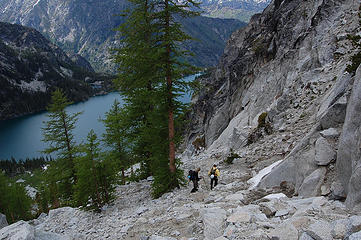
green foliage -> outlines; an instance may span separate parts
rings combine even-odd
[[[205,146],[205,136],[201,136],[203,137],[197,137],[192,143],[192,144],[196,150],[200,150],[198,149],[206,147]]]
[[[126,177],[125,175],[125,171],[130,165],[129,159],[126,154],[125,149],[127,143],[126,136],[129,131],[127,123],[123,120],[125,115],[124,110],[120,107],[120,103],[116,100],[115,100],[111,108],[105,115],[105,119],[101,120],[104,123],[106,132],[103,136],[103,140],[105,144],[110,150],[108,156],[116,165],[118,170],[122,171],[122,184],[125,184]]]
[[[259,56],[263,56],[266,52],[267,51],[267,47],[265,43],[264,43],[262,39],[258,39],[256,40],[255,40],[253,44],[252,49],[255,53],[255,55],[259,57]]]
[[[28,157],[25,161],[21,159],[20,160],[16,160],[12,157],[11,160],[0,160],[0,170],[3,170],[7,176],[12,177],[17,176],[15,175],[24,174],[26,170],[27,171],[33,171],[37,169],[41,169],[49,160],[49,159],[41,157],[37,158],[30,159]]]
[[[181,4],[167,0],[160,1],[146,0],[130,0],[133,6],[123,13],[127,18],[126,22],[117,29],[121,36],[121,48],[116,50],[115,60],[119,65],[119,75],[115,83],[126,102],[122,111],[122,120],[124,127],[123,136],[129,144],[129,150],[136,162],[141,162],[141,175],[145,177],[152,174],[155,180],[153,184],[153,196],[157,197],[181,184],[183,175],[177,167],[175,156],[175,145],[180,139],[181,124],[185,106],[175,98],[180,94],[190,89],[190,85],[182,80],[185,75],[193,74],[196,69],[182,60],[191,54],[179,48],[179,44],[192,39],[184,33],[176,16],[181,18],[198,15],[199,14],[188,10],[193,6],[199,5],[192,1],[186,1]]]
[[[248,136],[247,141],[247,145],[249,145],[255,142],[262,137],[267,134],[268,135],[272,134],[273,130],[273,129],[270,123],[266,121],[268,114],[267,112],[264,112],[260,114],[258,118],[258,124],[256,128],[252,130]]]
[[[268,114],[267,112],[263,112],[263,114],[262,112],[258,118],[258,128],[264,127],[266,124],[266,119]]]
[[[45,127],[41,129],[43,130],[43,141],[48,143],[48,147],[43,152],[46,154],[56,154],[56,161],[51,162],[49,172],[49,182],[55,187],[57,194],[52,196],[60,195],[65,201],[71,201],[73,193],[72,185],[76,183],[74,159],[77,155],[78,150],[74,140],[73,132],[77,120],[80,113],[68,114],[64,109],[72,102],[69,102],[64,94],[61,90],[58,89],[53,92],[51,103],[48,108],[49,113],[48,116],[49,120],[45,122],[44,121]]]
[[[94,209],[99,211],[103,205],[111,200],[114,190],[115,175],[114,164],[112,161],[101,161],[102,157],[100,153],[99,143],[97,140],[97,136],[92,129],[87,136],[87,143],[82,146],[81,149],[82,156],[78,157],[76,161],[76,171],[77,181],[75,188],[74,198],[77,206],[86,206],[87,208]]]
[[[237,154],[235,153],[234,152],[232,148],[230,149],[230,153],[227,157],[225,161],[225,163],[227,163],[229,165],[233,164],[234,159],[239,158],[241,157]]]
[[[361,37],[357,35],[350,35],[350,33],[347,37],[352,43],[355,48],[357,52],[352,56],[351,57],[351,64],[346,67],[346,71],[352,74],[355,74],[356,71],[359,66],[360,66],[361,62]],[[361,6],[360,4],[358,16],[359,16],[360,21],[359,19],[359,28],[357,29],[361,30]]]
[[[27,220],[31,218],[31,205],[32,201],[26,194],[26,192],[23,186],[8,179],[4,174],[0,172],[0,212],[4,213],[7,217],[8,223],[12,223],[22,219]]]

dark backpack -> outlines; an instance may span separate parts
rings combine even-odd
[[[195,172],[193,170],[189,170],[188,177],[189,180],[195,180]]]
[[[210,172],[210,174],[216,176],[215,174],[217,169],[218,168],[213,169],[213,167]]]

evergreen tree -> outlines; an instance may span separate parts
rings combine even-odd
[[[120,91],[125,98],[126,103],[125,107],[128,119],[134,118],[129,128],[135,137],[131,138],[134,154],[143,158],[143,162],[147,163],[155,179],[153,183],[153,194],[157,197],[182,183],[182,173],[177,167],[175,156],[175,147],[178,136],[174,128],[184,106],[175,98],[181,93],[187,90],[188,84],[181,80],[186,75],[193,73],[196,69],[182,60],[188,53],[180,50],[179,43],[192,39],[182,31],[180,23],[176,20],[176,16],[181,17],[195,16],[199,14],[188,10],[199,4],[192,1],[185,1],[181,3],[165,0],[131,0],[132,8],[126,12],[127,20],[118,30],[121,34],[122,49],[117,49],[116,60],[119,64],[119,76],[116,82]]]
[[[30,208],[31,210],[31,205],[32,201],[27,195],[24,186],[9,180],[4,174],[0,172],[0,212],[4,213],[7,217],[8,222],[11,223],[15,222],[21,219],[26,220],[30,219],[31,215]]]
[[[156,25],[154,23],[154,12],[155,2],[151,0],[129,0],[133,7],[125,11],[126,20],[117,30],[122,34],[122,46],[117,51],[115,58],[119,65],[119,73],[115,84],[120,92],[125,98],[123,117],[124,125],[128,128],[127,137],[127,141],[132,143],[129,147],[133,155],[141,165],[142,177],[146,177],[152,174],[150,159],[152,153],[148,148],[154,141],[148,141],[144,134],[145,131],[150,128],[150,118],[149,114],[154,108],[156,97],[156,89],[160,84],[157,75],[159,67],[156,63],[159,54],[158,49],[154,47],[157,43],[154,33]]]
[[[74,114],[70,114],[64,109],[71,104],[61,90],[58,89],[52,93],[51,103],[47,109],[49,112],[48,116],[49,120],[45,122],[44,121],[45,127],[41,129],[43,130],[43,141],[48,143],[48,147],[42,152],[46,154],[56,154],[56,160],[51,162],[48,177],[49,175],[49,183],[53,188],[54,192],[52,194],[55,199],[58,194],[66,201],[71,200],[73,193],[73,185],[76,181],[74,159],[77,154],[77,148],[74,140],[73,131],[80,112]],[[53,198],[55,204],[56,200]]]
[[[114,190],[115,173],[112,161],[101,161],[99,143],[97,140],[97,136],[92,129],[87,136],[87,143],[81,147],[82,157],[77,158],[76,165],[78,182],[75,187],[75,199],[78,205],[88,206],[97,210],[99,210],[103,205],[111,200],[111,196]]]
[[[127,129],[124,125],[123,116],[123,112],[121,107],[119,101],[115,100],[110,110],[105,114],[105,119],[101,120],[104,123],[106,132],[103,136],[105,145],[110,149],[109,153],[108,158],[112,159],[117,165],[122,174],[122,184],[125,184],[126,179],[125,170],[130,166],[128,159],[126,155],[125,148],[126,143],[125,138]]]

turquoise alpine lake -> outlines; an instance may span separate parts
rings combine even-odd
[[[45,126],[43,122],[48,120],[47,111],[10,120],[0,121],[0,160],[5,160],[14,157],[16,160],[46,156],[40,152],[45,149],[47,145],[42,140],[43,137],[41,128]],[[70,113],[83,112],[79,117],[74,133],[75,139],[77,143],[85,142],[88,133],[92,128],[98,136],[99,139],[105,131],[103,123],[99,121],[100,118],[104,118],[104,115],[110,108],[116,98],[121,103],[123,103],[122,98],[118,93],[114,92],[103,96],[96,96],[91,98],[87,101],[78,103],[68,106],[66,110]],[[191,94],[186,94],[178,98],[183,102],[190,102]],[[185,78],[186,81],[193,81],[197,75],[193,75]]]

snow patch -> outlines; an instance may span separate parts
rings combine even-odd
[[[287,198],[288,198],[285,194],[281,193],[278,193],[274,194],[270,194],[262,198],[265,199],[270,200],[274,199]]]
[[[251,184],[251,187],[250,185],[249,190],[251,190],[257,187],[258,183],[259,184],[263,177],[270,173],[274,167],[275,167],[283,161],[284,160],[280,160],[263,169],[255,176],[248,180],[247,183]]]

